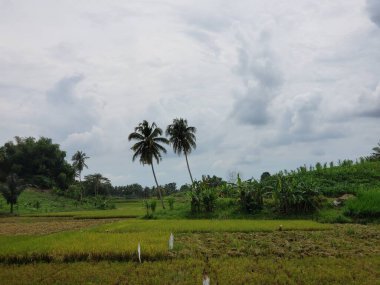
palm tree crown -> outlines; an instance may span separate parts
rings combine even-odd
[[[169,143],[167,139],[163,137],[158,137],[163,134],[161,128],[158,128],[154,121],[151,125],[145,120],[135,128],[135,132],[131,133],[128,138],[129,141],[133,140],[138,141],[131,148],[134,152],[132,160],[135,161],[139,157],[140,163],[145,164],[151,165],[155,158],[158,164],[162,157],[161,152],[166,153],[166,149],[158,143],[163,143],[167,144]]]
[[[174,152],[179,155],[182,153],[187,154],[191,153],[192,149],[196,149],[196,136],[195,138],[196,128],[187,125],[187,120],[182,118],[178,119],[174,119],[172,124],[167,127],[166,131],[166,135],[169,136],[169,142],[172,144]]]
[[[166,131],[166,135],[169,136],[169,141],[173,148],[174,152],[178,154],[184,153],[186,160],[187,165],[191,180],[193,183],[193,180],[189,165],[187,156],[192,150],[196,148],[196,139],[195,135],[196,131],[196,127],[188,126],[186,119],[178,118],[174,119],[172,124],[167,127]]]

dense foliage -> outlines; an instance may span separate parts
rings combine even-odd
[[[305,166],[299,167],[297,170],[288,172],[286,171],[281,172],[280,174],[286,176],[291,176],[300,181],[308,181],[312,180],[316,187],[325,195],[331,197],[337,197],[346,193],[354,194],[359,190],[368,190],[374,188],[380,187],[380,161],[373,161],[363,158],[355,162],[351,160],[338,161],[336,166],[332,161],[329,165],[325,164],[317,163],[315,167],[311,166],[308,168]],[[272,176],[267,179],[274,179]]]
[[[16,137],[14,142],[10,141],[4,144],[0,149],[0,181],[5,181],[7,176],[13,173],[28,183],[44,189],[55,187],[63,189],[67,189],[70,184],[73,183],[75,174],[72,166],[65,161],[66,153],[60,150],[59,145],[52,143],[52,139],[42,137],[37,140],[32,137],[22,138]]]
[[[372,190],[359,192],[357,198],[355,198],[348,200],[345,209],[345,214],[357,218],[380,218],[380,189],[374,189]]]

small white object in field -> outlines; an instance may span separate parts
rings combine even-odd
[[[174,237],[173,233],[170,234],[169,243],[169,250],[173,250],[174,244]]]
[[[206,273],[203,277],[203,281],[202,285],[210,285],[210,279]]]
[[[281,224],[279,227],[279,231],[282,231],[283,227]]]
[[[341,201],[335,200],[332,202],[335,207],[337,207],[341,205]]]
[[[141,264],[141,250],[140,243],[138,243],[138,250],[137,248],[139,261]]]

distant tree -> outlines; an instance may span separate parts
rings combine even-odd
[[[140,197],[140,198],[144,197],[143,188],[140,184],[136,183],[135,183],[133,184],[132,184],[125,186],[125,190],[124,195],[129,198],[133,198]]]
[[[100,193],[106,195],[108,194],[108,188],[112,187],[110,180],[99,173],[95,173],[95,174],[85,176],[85,183],[89,192],[91,192],[96,196]]]
[[[151,125],[145,120],[135,128],[135,131],[130,134],[128,138],[129,141],[133,140],[137,141],[131,148],[134,152],[132,159],[134,162],[138,156],[140,161],[143,165],[147,164],[151,166],[157,189],[163,208],[165,209],[163,199],[159,185],[157,181],[156,175],[154,170],[153,161],[155,159],[158,165],[162,157],[161,152],[166,153],[166,149],[159,143],[168,144],[169,142],[165,137],[161,137],[162,133],[162,129],[158,128],[154,121]]]
[[[185,184],[181,186],[179,190],[181,192],[191,191],[191,185]]]
[[[214,175],[212,177],[209,175],[202,175],[202,182],[210,188],[215,188],[224,184],[226,182],[220,177],[218,177]]]
[[[377,146],[372,149],[374,152],[372,153],[371,158],[375,160],[380,160],[380,141],[378,144],[378,146]]]
[[[164,187],[165,190],[167,195],[169,195],[177,192],[177,187],[175,182],[173,182],[171,183],[165,184]]]
[[[260,181],[262,182],[271,176],[269,172],[264,172],[261,174]]]
[[[25,185],[23,185],[21,180],[19,179],[15,173],[11,173],[6,179],[6,183],[0,184],[0,191],[1,193],[4,197],[7,202],[7,204],[10,204],[10,213],[13,213],[13,207],[15,203],[16,205],[19,196],[24,189],[25,189]]]
[[[83,188],[81,178],[81,174],[84,168],[88,168],[87,163],[86,165],[85,161],[90,158],[85,153],[81,151],[77,151],[72,157],[73,165],[73,167],[75,171],[77,177],[79,177],[79,181],[81,185],[81,191],[80,198],[82,201],[83,195]]]
[[[196,139],[195,135],[196,131],[196,127],[188,126],[186,119],[179,118],[173,119],[173,123],[168,126],[166,130],[166,136],[169,136],[169,141],[173,148],[174,152],[181,156],[182,152],[185,156],[188,170],[192,184],[194,181],[190,169],[187,156],[191,153],[192,149],[196,149]]]

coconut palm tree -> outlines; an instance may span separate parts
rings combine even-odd
[[[84,167],[87,168],[89,168],[88,167],[85,162],[85,160],[90,158],[85,153],[81,151],[77,151],[72,157],[73,165],[74,168],[76,173],[79,178],[80,183],[81,187],[81,195],[80,199],[82,200],[83,196],[83,192],[81,180],[81,172],[82,172]]]
[[[154,122],[150,125],[145,119],[143,122],[138,125],[135,129],[135,131],[130,134],[128,138],[129,141],[133,140],[137,141],[131,148],[134,152],[132,159],[134,162],[139,156],[139,160],[143,165],[147,164],[151,166],[155,182],[157,186],[157,190],[163,207],[165,209],[164,203],[159,185],[157,181],[156,175],[154,170],[153,161],[155,159],[158,165],[160,160],[162,160],[161,152],[166,153],[166,150],[160,143],[168,144],[169,142],[166,138],[160,137],[162,134],[162,129],[157,127],[157,126]]]
[[[194,182],[190,169],[187,156],[191,153],[192,149],[196,149],[196,136],[195,138],[196,128],[187,125],[187,119],[177,118],[174,119],[172,124],[167,127],[166,132],[166,136],[169,136],[169,141],[173,148],[174,152],[181,156],[181,152],[185,155],[187,166],[190,176],[192,183]]]

